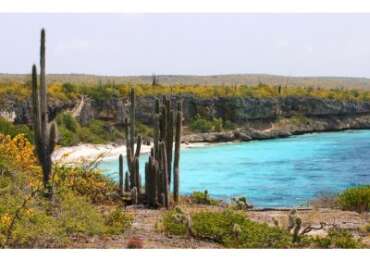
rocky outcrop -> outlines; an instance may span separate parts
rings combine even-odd
[[[241,141],[260,140],[278,138],[287,137],[300,134],[316,132],[336,131],[352,129],[370,129],[370,114],[364,115],[342,116],[318,117],[313,117],[307,118],[305,122],[296,123],[288,119],[282,120],[285,121],[273,124],[271,128],[260,130],[249,128],[241,128],[233,131],[202,133],[187,135],[182,138],[182,141],[186,143],[199,142],[214,142]]]

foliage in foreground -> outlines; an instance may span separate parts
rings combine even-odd
[[[316,237],[311,240],[314,247],[321,248],[337,248],[348,249],[361,248],[363,247],[362,243],[358,240],[354,238],[350,232],[346,230],[336,229],[330,229],[327,236],[322,238]]]
[[[33,147],[23,135],[13,137],[0,135],[0,247],[22,248],[37,247],[63,247],[69,244],[71,237],[82,235],[107,235],[123,233],[131,223],[132,218],[120,209],[107,191],[113,190],[112,183],[106,182],[106,179],[97,173],[86,169],[82,170],[77,168],[63,168],[55,169],[53,181],[55,191],[52,202],[43,196],[41,171],[33,152]],[[108,202],[113,206],[113,210],[101,211],[95,203]]]
[[[358,186],[350,188],[347,189],[338,195],[338,203],[340,207],[344,210],[347,210],[356,211],[360,213],[363,212],[368,212],[370,209],[370,185],[361,185],[363,186]]]
[[[209,211],[205,210],[187,215],[180,207],[175,209],[164,213],[161,220],[158,224],[158,229],[168,235],[185,236],[191,236],[198,239],[213,241],[221,244],[227,248],[363,248],[363,245],[359,239],[355,239],[349,231],[334,228],[329,230],[328,235],[324,237],[313,237],[306,235],[300,235],[299,240],[294,241],[294,235],[288,231],[277,226],[271,227],[264,223],[258,223],[251,220],[242,212],[228,209],[221,211]]]
[[[163,229],[167,234],[180,235],[185,235],[189,232],[194,238],[210,240],[217,242],[229,248],[288,248],[291,244],[291,237],[289,233],[277,227],[271,227],[266,224],[257,223],[246,218],[244,214],[237,211],[227,210],[220,212],[203,211],[192,214],[191,217],[186,218],[179,210],[174,210],[165,213],[162,220]]]
[[[370,185],[362,185],[360,186],[353,187],[347,189],[338,195],[337,202],[339,206],[340,207],[344,210],[350,210],[360,212],[358,213],[364,212],[368,212],[370,209]]]

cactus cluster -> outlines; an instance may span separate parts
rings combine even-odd
[[[43,184],[48,197],[52,197],[52,188],[49,181],[51,176],[52,164],[51,156],[54,150],[57,140],[57,128],[55,122],[49,123],[48,114],[47,87],[46,83],[45,60],[45,30],[42,28],[41,35],[40,58],[40,74],[39,85],[38,81],[36,65],[32,65],[32,96],[33,118],[33,124],[35,136],[35,141],[36,153],[42,169],[43,175]]]
[[[154,208],[162,206],[168,208],[170,203],[170,190],[171,182],[173,182],[173,199],[175,203],[178,201],[179,191],[179,171],[180,149],[182,126],[182,103],[178,101],[176,109],[172,109],[172,103],[170,99],[163,97],[162,105],[158,99],[155,105],[155,111],[154,120],[155,124],[154,131],[154,144],[148,161],[145,166],[146,197],[147,205],[150,207]]]
[[[156,208],[164,206],[168,208],[170,204],[170,187],[173,182],[173,199],[175,203],[178,201],[179,193],[179,173],[180,151],[182,124],[182,107],[181,102],[177,102],[177,108],[173,109],[171,100],[164,96],[161,104],[160,100],[156,100],[154,111],[154,137],[153,146],[148,161],[145,165],[145,180],[144,191],[141,191],[139,164],[140,149],[142,140],[140,136],[135,137],[135,90],[131,89],[129,97],[130,101],[129,112],[129,116],[125,118],[124,123],[126,142],[128,171],[124,177],[123,162],[123,156],[119,156],[119,185],[120,195],[130,193],[132,204],[142,203],[146,203],[149,208]]]

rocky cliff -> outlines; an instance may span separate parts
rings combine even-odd
[[[185,124],[189,123],[194,116],[198,114],[205,118],[221,118],[225,121],[227,120],[235,124],[239,130],[231,132],[200,134],[187,137],[187,141],[216,141],[238,139],[246,140],[253,139],[262,139],[299,133],[319,131],[338,130],[354,128],[370,128],[370,102],[342,101],[312,97],[302,97],[294,96],[270,98],[227,97],[209,98],[199,98],[192,96],[173,96],[173,100],[183,100],[183,107]],[[92,100],[86,97],[82,105],[79,100],[69,101],[51,100],[49,110],[52,117],[57,113],[64,110],[71,110],[75,107],[79,107],[79,119],[82,124],[87,124],[90,120],[97,119],[107,120],[113,122],[119,122],[125,113],[127,99]],[[15,115],[15,123],[30,123],[31,113],[31,101],[20,102],[10,97],[0,108],[0,113],[10,113]],[[156,97],[137,97],[137,119],[147,124],[152,124],[152,114]],[[292,120],[296,115],[306,119],[302,121]]]
[[[198,114],[202,117],[209,118],[221,118],[232,122],[238,125],[247,125],[255,121],[274,121],[278,118],[291,117],[297,115],[302,115],[308,117],[321,117],[342,116],[361,115],[370,113],[370,102],[342,101],[309,97],[284,97],[259,99],[255,98],[231,97],[209,98],[210,99],[199,98],[192,96],[174,96],[173,101],[183,99],[183,106],[185,122],[189,122],[194,116]],[[113,120],[120,120],[122,112],[124,113],[127,100],[110,99],[112,100],[100,101],[88,100],[82,110],[81,117],[85,122],[94,118]],[[151,123],[155,97],[138,97],[137,102],[137,115],[138,119],[145,123]]]

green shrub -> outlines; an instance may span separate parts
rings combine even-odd
[[[76,93],[78,90],[77,86],[73,84],[69,83],[64,83],[62,86],[63,92],[67,94],[74,93]]]
[[[192,193],[190,197],[192,203],[198,204],[213,205],[218,205],[219,203],[218,201],[213,199],[209,197],[208,192],[206,189],[204,192],[195,191],[193,192]]]
[[[286,248],[291,246],[291,237],[287,232],[282,230],[277,227],[270,227],[266,224],[257,223],[250,220],[241,213],[229,210],[226,210],[222,212],[206,212],[195,213],[192,217],[192,229],[195,236],[201,238],[213,240],[222,244],[226,247],[233,248]]]
[[[162,218],[162,222],[163,230],[166,234],[171,235],[183,236],[187,234],[188,229],[187,224],[187,220],[185,215],[183,211],[178,208],[175,208],[177,209],[167,211],[163,214]]]
[[[118,191],[118,186],[114,181],[97,170],[91,169],[84,169],[81,167],[70,167],[66,166],[56,165],[54,168],[54,185],[59,189],[67,188],[67,189],[71,190],[77,194],[82,196],[87,197],[94,203],[99,203],[112,202],[117,200],[118,198],[116,195]]]
[[[138,122],[136,124],[136,128],[137,134],[142,136],[143,137],[153,137],[154,131],[154,129],[142,123]]]
[[[266,224],[262,224],[251,221],[244,214],[231,210],[227,210],[220,212],[216,212],[206,211],[195,213],[191,215],[191,233],[195,238],[215,241],[223,245],[228,248],[286,248],[291,247],[291,235],[285,231],[280,229],[277,227],[270,227]],[[170,210],[172,211],[165,212],[162,219],[163,229],[166,234],[175,235],[183,235],[187,234],[189,225],[185,214],[178,210]]]
[[[80,141],[80,140],[77,134],[69,130],[63,126],[59,126],[58,128],[59,138],[58,143],[63,146],[70,146],[77,145]]]
[[[349,188],[341,193],[338,197],[338,202],[340,206],[343,210],[350,210],[360,212],[368,212],[370,208],[370,185],[362,185],[364,186],[360,186]]]
[[[31,129],[26,125],[22,124],[13,124],[13,123],[6,120],[1,117],[0,118],[0,133],[3,133],[4,135],[8,135],[12,137],[12,138],[20,134],[24,134],[27,139],[32,143],[33,141],[33,133]]]
[[[129,215],[123,211],[123,209],[119,207],[116,208],[116,209],[111,212],[108,216],[106,216],[105,224],[107,227],[107,233],[115,235],[123,233],[127,228],[131,226],[132,222],[133,219],[131,215]]]
[[[229,120],[225,120],[223,126],[224,129],[231,130],[236,128],[235,124],[233,123]]]
[[[330,229],[327,236],[322,238],[318,237],[312,239],[313,244],[315,247],[322,248],[341,248],[345,249],[362,248],[363,246],[361,242],[353,237],[351,233],[348,231],[340,229]]]
[[[205,119],[207,118],[202,118],[198,113],[192,121],[191,120],[190,127],[191,129],[196,132],[208,132],[215,131],[219,132],[223,130],[224,126],[222,118],[214,118],[211,120]]]
[[[95,207],[93,207],[87,198],[82,196],[76,196],[74,193],[67,190],[60,190],[59,197],[60,195],[60,206],[56,209],[57,213],[57,217],[60,222],[61,227],[65,230],[65,233],[69,235],[76,234],[89,234],[87,235],[103,234],[105,231],[105,225],[103,216],[99,213]]]
[[[112,126],[107,125],[106,122],[99,120],[93,120],[85,127],[89,130],[84,130],[89,132],[91,136],[86,136],[88,140],[84,140],[81,138],[81,140],[86,141],[93,143],[99,144],[100,143],[104,143],[108,141],[113,141],[119,138],[123,138],[123,134],[117,130],[117,129]],[[80,135],[80,137],[84,136]]]
[[[47,213],[45,209],[31,208],[33,209],[28,209],[24,212],[22,217],[17,221],[13,231],[11,240],[8,241],[7,246],[21,248],[28,248],[32,247],[36,248],[41,247],[63,247],[69,241],[63,229],[57,219]]]
[[[202,118],[198,115],[197,114],[190,124],[190,127],[193,131],[198,132],[208,132],[212,131],[213,127],[212,122],[206,119]]]
[[[59,135],[59,144],[63,146],[69,146],[76,145],[81,142],[88,143],[99,144],[117,140],[117,139],[122,137],[122,133],[119,132],[115,127],[111,126],[111,127],[104,122],[100,120],[92,120],[86,127],[82,127],[76,119],[69,113],[65,112],[58,115],[56,119],[58,125]]]

